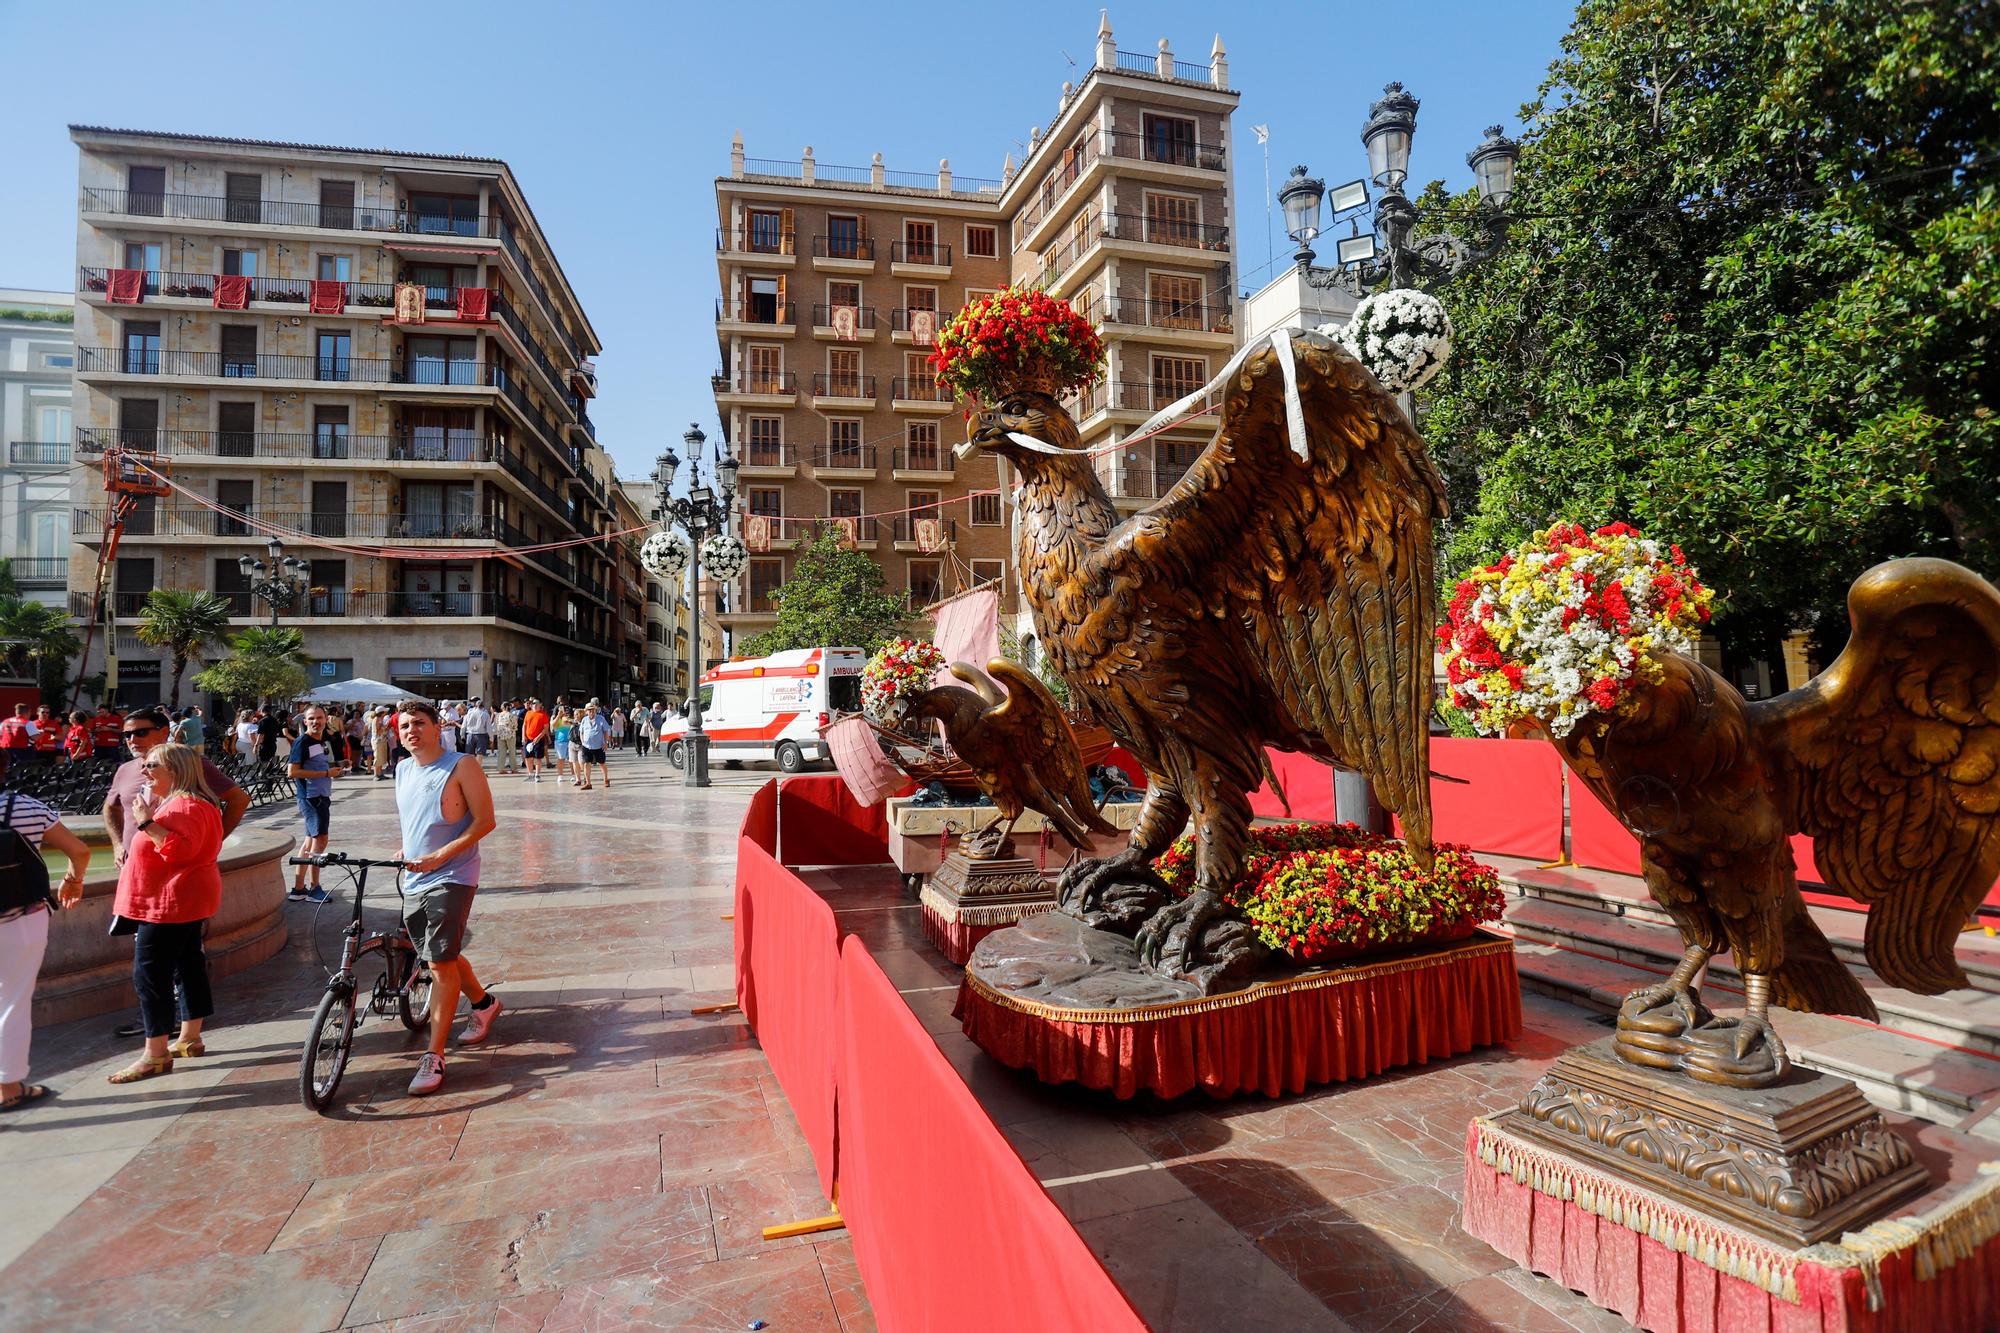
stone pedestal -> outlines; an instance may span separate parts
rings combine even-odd
[[[1011,855],[981,859],[954,849],[928,877],[920,894],[927,937],[954,963],[963,965],[984,935],[1055,907],[1057,900],[1054,876],[1044,877],[1032,859]]]
[[[1796,1066],[1779,1083],[1760,1089],[1737,1089],[1696,1082],[1681,1074],[1636,1066],[1619,1058],[1610,1037],[1561,1055],[1515,1110],[1495,1120],[1508,1132],[1595,1171],[1625,1180],[1699,1214],[1796,1250],[1862,1227],[1929,1188],[1928,1174],[1851,1082]]]

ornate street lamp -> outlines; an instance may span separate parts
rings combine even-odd
[[[238,558],[239,569],[249,583],[249,593],[268,604],[271,611],[271,627],[276,629],[280,612],[290,608],[298,599],[311,570],[307,561],[285,555],[283,543],[275,537],[267,545],[268,563],[246,554]]]
[[[1421,214],[1404,192],[1419,102],[1398,83],[1392,81],[1372,106],[1362,134],[1372,180],[1380,189],[1371,233],[1354,235],[1338,241],[1336,267],[1316,268],[1311,242],[1319,236],[1324,184],[1298,165],[1279,192],[1288,234],[1300,246],[1294,256],[1307,285],[1318,290],[1343,288],[1360,297],[1376,286],[1437,288],[1498,252],[1504,241],[1519,145],[1494,125],[1466,159],[1474,174],[1482,205],[1471,237],[1442,229],[1411,239]],[[1366,186],[1355,182],[1336,191],[1332,202],[1336,219],[1366,204]]]
[[[686,496],[672,499],[670,492],[682,461],[669,446],[657,459],[654,475],[657,499],[652,518],[663,527],[642,546],[641,561],[655,575],[671,581],[691,562],[690,607],[691,627],[688,729],[683,739],[685,785],[702,787],[709,786],[708,755],[709,739],[701,727],[700,678],[700,573],[705,554],[714,573],[726,580],[741,568],[745,556],[740,543],[725,533],[735,491],[738,464],[724,443],[718,443],[714,465],[718,486],[712,489],[702,478],[702,465],[707,438],[696,423],[682,437],[689,450],[691,469]],[[688,533],[685,540],[672,531],[675,526]]]

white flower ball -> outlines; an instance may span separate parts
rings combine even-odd
[[[1322,326],[1321,331],[1337,339],[1375,374],[1384,387],[1392,392],[1412,391],[1430,380],[1446,364],[1450,353],[1451,324],[1443,303],[1426,293],[1405,288],[1373,294],[1359,303],[1346,327]]]
[[[680,532],[669,529],[655,532],[642,544],[639,556],[641,564],[648,572],[661,579],[668,580],[678,577],[691,561],[693,552],[692,543]]]
[[[748,550],[738,538],[728,534],[719,533],[709,537],[704,543],[702,549],[702,560],[708,572],[718,579],[724,580],[734,577],[748,561]]]

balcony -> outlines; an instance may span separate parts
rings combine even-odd
[[[1075,392],[1064,404],[1079,424],[1100,412],[1109,410],[1147,414],[1174,401],[1180,396],[1145,381],[1097,381]]]
[[[876,266],[875,242],[872,238],[856,236],[831,236],[824,234],[815,234],[812,241],[813,266],[816,271],[829,272],[872,273]]]
[[[747,479],[780,479],[794,477],[797,472],[798,457],[796,447],[780,443],[753,442],[745,447],[739,460],[739,477]]]
[[[78,347],[77,373],[203,378],[479,387],[488,381],[485,363],[469,360],[440,361],[316,355],[187,351],[135,345],[122,348]]]
[[[877,474],[879,464],[877,447],[858,445],[820,445],[813,449],[811,457],[812,466],[816,474],[837,478],[854,479],[871,479]]]
[[[251,509],[242,511],[213,509],[197,504],[158,504],[133,510],[123,530],[126,538],[215,540],[235,538],[264,541],[272,528],[309,543],[312,537],[335,539],[385,539],[398,534],[394,530],[400,520],[390,514]],[[106,508],[77,508],[72,513],[72,537],[81,543],[101,541],[111,512]]]
[[[892,530],[893,547],[898,551],[931,553],[940,552],[954,545],[956,541],[957,520],[945,518],[937,514],[920,515],[906,514],[894,518]],[[936,526],[932,529],[926,525],[925,520]]]
[[[494,457],[504,471],[518,484],[545,504],[552,511],[566,520],[567,508],[559,493],[523,458],[505,446],[495,445]]]
[[[437,215],[408,209],[352,204],[330,205],[318,203],[85,187],[81,210],[130,217],[330,230],[491,237],[497,218]]]
[[[1165,166],[1221,173],[1227,170],[1227,153],[1221,145],[1178,140],[1163,135],[1102,130],[1103,152],[1110,157]]]
[[[909,377],[897,376],[892,379],[891,405],[895,410],[930,414],[948,413],[955,406],[955,396],[952,391],[939,384],[934,376]]]
[[[145,297],[193,301],[204,306],[212,306],[219,275],[199,273],[147,270],[143,287]],[[261,304],[285,307],[304,307],[309,305],[311,280],[303,278],[247,277],[247,300],[253,305]],[[333,314],[372,315],[394,308],[394,283],[342,282],[344,302],[340,311],[314,310],[314,317],[327,317]],[[88,296],[108,293],[112,269],[104,267],[80,267],[77,288]],[[432,289],[446,293],[441,308],[448,313],[456,310],[456,289]]]
[[[872,375],[848,373],[819,372],[812,375],[812,399],[814,408],[873,408],[876,400],[876,377]]]
[[[1039,283],[1059,292],[1066,278],[1072,279],[1084,269],[1083,261],[1101,246],[1166,247],[1129,252],[1167,257],[1176,251],[1193,250],[1228,254],[1228,228],[1148,215],[1114,213],[1091,218],[1082,233],[1045,255]]]
[[[13,441],[8,444],[8,462],[13,466],[22,468],[67,466],[71,460],[71,445],[66,442]]]
[[[956,460],[951,450],[940,446],[915,448],[899,447],[892,452],[892,479],[900,481],[948,481],[954,476]]]
[[[891,310],[892,343],[927,346],[934,344],[936,331],[943,318],[935,309],[898,307]]]
[[[1189,465],[1160,464],[1134,461],[1126,463],[1109,477],[1099,476],[1106,492],[1115,502],[1149,502],[1167,494],[1186,472]]]
[[[813,337],[823,340],[873,341],[877,327],[876,310],[873,306],[836,306],[816,303],[812,308]],[[854,322],[850,332],[835,321],[841,318],[840,311],[852,312]]]
[[[1107,302],[1102,313],[1103,323],[1146,328],[1161,332],[1200,335],[1190,341],[1208,342],[1215,338],[1233,340],[1233,312],[1229,303],[1202,303],[1160,298],[1130,298]]]
[[[69,560],[67,556],[15,557],[6,563],[16,585],[24,589],[61,587],[67,584]]]
[[[744,332],[770,335],[791,333],[794,327],[795,307],[793,303],[758,300],[745,301],[720,298],[715,303],[717,332]]]
[[[716,253],[732,260],[752,260],[759,263],[790,268],[795,262],[797,240],[793,231],[764,226],[731,228],[719,227],[716,232]]]
[[[893,276],[942,277],[949,275],[952,262],[951,246],[947,243],[900,241],[892,243],[890,269]]]
[[[797,377],[795,372],[747,372],[733,377],[718,371],[711,376],[711,387],[718,401],[745,405],[790,406],[797,402]]]
[[[1099,136],[1089,134],[1073,147],[1057,154],[1050,172],[1031,193],[1029,204],[1016,216],[1015,233],[1023,247],[1039,245],[1038,229],[1058,215],[1060,206],[1100,158]]]

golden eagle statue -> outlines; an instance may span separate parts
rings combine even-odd
[[[1867,963],[1887,983],[1927,995],[1968,984],[1952,953],[1961,926],[2000,874],[2000,591],[1962,566],[1935,559],[1902,559],[1870,569],[1849,590],[1851,638],[1833,665],[1798,689],[1769,700],[1750,702],[1723,678],[1689,657],[1660,654],[1665,679],[1635,692],[1636,709],[1555,741],[1568,764],[1640,838],[1643,870],[1652,897],[1673,917],[1687,949],[1671,978],[1628,996],[1620,1011],[1618,1047],[1626,1059],[1730,1086],[1768,1086],[1788,1068],[1784,1048],[1768,1021],[1768,1005],[1876,1019],[1876,1007],[1808,914],[1799,890],[1789,837],[1804,832],[1826,883],[1869,907],[1865,935]],[[1726,949],[1745,979],[1746,1011],[1742,1020],[1714,1020],[1693,985],[1702,964]]]
[[[1399,404],[1353,357],[1323,336],[1280,332],[1275,343],[1238,358],[1222,386],[1220,433],[1182,478],[1156,502],[1121,521],[1066,410],[1046,391],[1013,391],[975,417],[966,447],[996,452],[1018,470],[1016,567],[1041,643],[1079,704],[1111,731],[1146,771],[1148,789],[1137,827],[1124,853],[1072,866],[1062,882],[1066,903],[1085,908],[1110,885],[1150,879],[1150,866],[1191,819],[1198,846],[1196,892],[1157,911],[1138,933],[1142,954],[1157,959],[1174,925],[1184,932],[1179,968],[1191,968],[1205,927],[1242,868],[1251,811],[1248,797],[1266,775],[1265,747],[1301,752],[1366,774],[1402,821],[1418,857],[1429,853],[1428,745],[1434,608],[1432,525],[1445,511],[1441,479]]]

